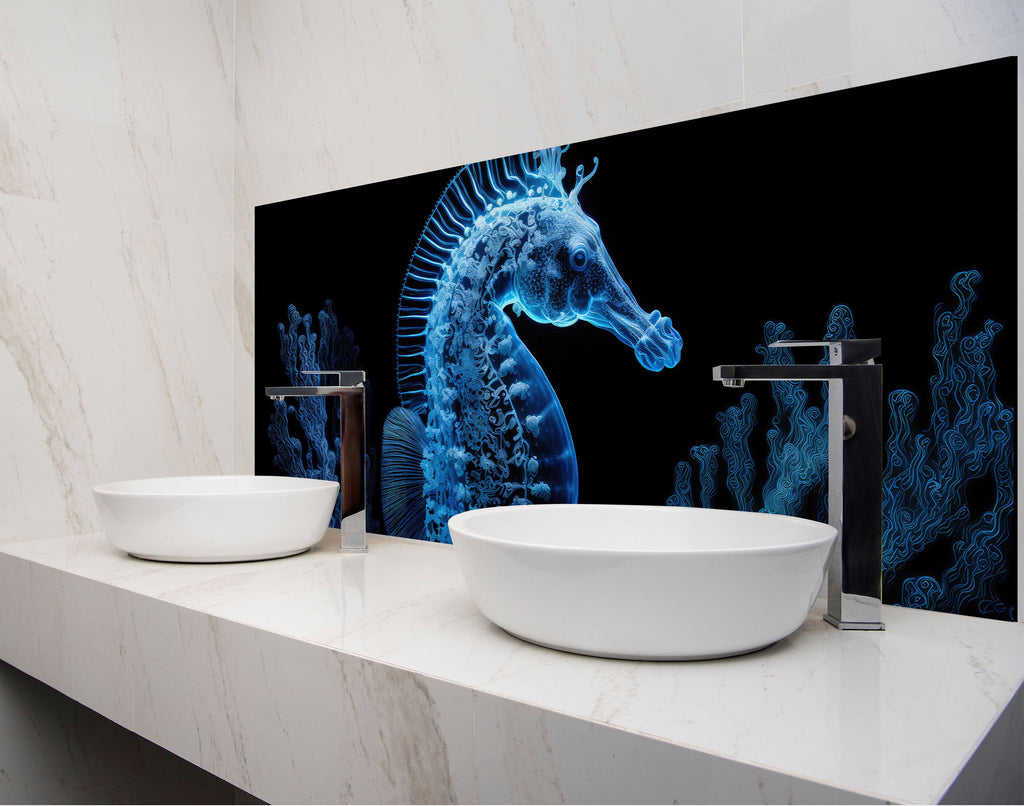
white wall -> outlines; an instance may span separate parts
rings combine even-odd
[[[90,490],[99,481],[148,475],[230,471],[232,464],[232,343],[235,319],[232,296],[234,33],[234,0],[111,2],[107,0],[0,0],[0,390],[0,540],[94,531],[98,521]]]

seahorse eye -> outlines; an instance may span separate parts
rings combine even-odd
[[[588,259],[588,254],[586,248],[579,246],[572,251],[570,258],[573,267],[577,270],[582,270],[587,265]]]

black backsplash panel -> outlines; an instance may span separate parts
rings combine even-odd
[[[771,432],[778,404],[767,385],[750,385],[742,392],[711,383],[711,366],[722,363],[758,363],[767,332],[822,339],[834,313],[833,332],[882,338],[887,425],[886,602],[1009,619],[1015,617],[1017,537],[1014,499],[1017,366],[1016,59],[1010,58],[574,144],[560,158],[567,171],[563,196],[573,191],[576,165],[598,170],[578,191],[579,207],[599,226],[604,248],[641,309],[669,316],[683,343],[678,365],[652,372],[613,334],[584,322],[558,328],[506,310],[515,333],[539,364],[561,407],[578,469],[574,496],[580,501],[665,505],[672,503],[779,510],[814,518],[825,512],[820,474],[800,483]],[[259,207],[256,211],[256,387],[288,384],[278,324],[287,326],[289,305],[312,318],[311,330],[329,340],[334,320],[318,320],[330,301],[341,339],[325,369],[362,368],[370,378],[370,528],[385,531],[380,474],[385,418],[403,403],[396,374],[396,333],[409,259],[457,167]],[[815,411],[823,407],[819,385],[807,384],[807,399],[780,401],[809,430],[789,435],[813,467]],[[274,404],[256,396],[256,473],[281,473],[268,431]],[[544,501],[542,469],[512,497]],[[935,357],[937,324],[951,333],[948,357]],[[919,400],[916,419],[904,421],[902,389]],[[447,468],[450,478],[480,479],[481,469]],[[729,409],[740,436],[721,435],[721,419]],[[749,453],[751,466],[734,461],[738,439]],[[740,411],[744,391],[753,396],[756,413]],[[497,501],[470,489],[469,502]],[[443,412],[416,414],[424,426]],[[292,420],[292,436],[304,441],[301,424]],[[529,158],[492,165],[530,166]]]

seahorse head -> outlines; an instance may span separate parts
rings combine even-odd
[[[639,362],[648,370],[655,371],[676,365],[680,359],[682,339],[669,320],[657,311],[644,312],[619,274],[603,242],[598,224],[584,212],[578,201],[579,189],[595,172],[583,177],[583,167],[578,166],[576,185],[568,195],[535,199],[530,214],[535,220],[530,237],[518,253],[511,280],[511,288],[506,300],[536,321],[564,327],[581,320],[611,332],[622,342],[633,348]]]

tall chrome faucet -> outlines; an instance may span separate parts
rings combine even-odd
[[[302,371],[309,375],[332,375],[337,377],[337,384],[332,386],[266,387],[264,392],[273,399],[282,400],[288,397],[319,396],[340,397],[340,428],[341,446],[338,459],[338,477],[341,499],[340,550],[347,552],[365,552],[367,548],[365,533],[366,486],[364,461],[366,436],[365,389],[366,374],[362,371],[315,371]],[[362,524],[353,523],[362,518]],[[353,522],[347,522],[350,515]]]
[[[804,381],[823,380],[828,382],[828,500],[829,522],[839,532],[828,570],[826,621],[839,629],[884,630],[881,619],[882,495],[882,366],[873,360],[881,354],[881,339],[853,339],[833,341],[777,341],[768,347],[824,347],[828,349],[829,364],[720,365],[713,368],[713,379],[728,387],[742,387],[746,381]]]

